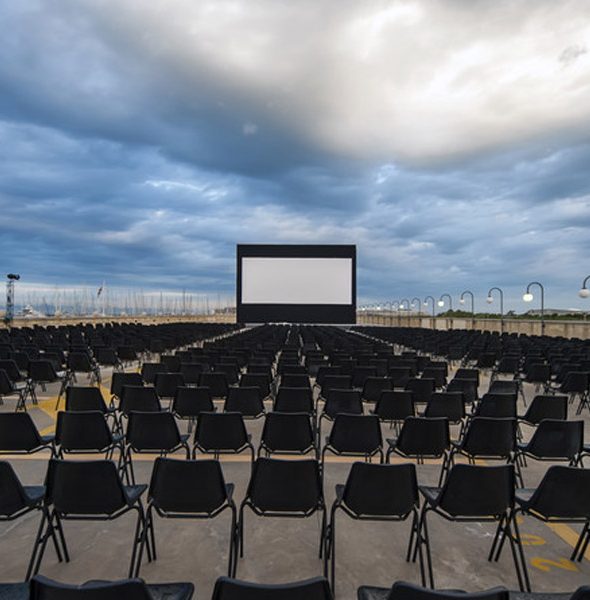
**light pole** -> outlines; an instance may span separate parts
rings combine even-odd
[[[424,300],[424,305],[428,307],[428,300],[431,300],[432,306],[432,329],[436,329],[435,316],[435,306],[436,302],[433,296],[426,296]]]
[[[579,291],[578,294],[581,298],[588,298],[590,295],[590,290],[587,289],[586,285],[589,279],[590,279],[590,275],[583,280],[582,287]],[[584,320],[586,320],[587,314],[585,311],[584,316]]]
[[[445,293],[440,296],[438,303],[437,303],[440,308],[444,307],[444,302],[443,298],[446,297],[449,299],[449,310],[453,310],[452,302],[452,298],[449,293]]]
[[[471,301],[472,325],[472,329],[474,329],[474,323],[475,319],[474,314],[474,296],[472,292],[468,290],[464,290],[461,294],[459,302],[463,305],[465,302],[465,298],[463,297],[467,294],[470,295]]]
[[[410,305],[412,309],[417,308],[418,313],[418,317],[420,315],[422,302],[421,301],[418,297],[414,297],[413,299],[412,297],[411,305]]]
[[[531,302],[534,297],[532,293],[530,293],[530,288],[532,285],[536,285],[540,288],[541,296],[541,335],[544,335],[545,328],[544,311],[544,288],[542,284],[538,282],[535,281],[528,283],[525,294],[523,296],[523,301],[527,302]]]
[[[491,304],[493,301],[492,291],[498,291],[500,299],[501,333],[503,333],[504,329],[504,325],[503,320],[504,316],[503,297],[503,290],[498,287],[492,287],[488,292],[486,300],[488,304]]]
[[[405,310],[407,310],[409,314],[410,308],[410,302],[407,298],[403,298],[400,302],[399,305],[399,311],[401,311],[402,311],[404,302],[406,303],[406,307]],[[401,319],[401,312],[400,312],[399,316]]]

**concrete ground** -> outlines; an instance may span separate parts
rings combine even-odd
[[[418,564],[405,563],[410,523],[374,523],[353,521],[341,513],[337,525],[336,595],[341,600],[356,598],[356,587],[365,584],[388,587],[395,579],[420,583]],[[226,574],[229,537],[229,512],[215,519],[203,521],[156,520],[157,560],[150,564],[144,559],[141,575],[147,582],[194,581],[197,599],[209,599],[217,576]],[[294,581],[322,574],[322,562],[317,555],[321,516],[316,515],[308,519],[280,519],[260,518],[247,511],[246,522],[245,556],[239,561],[237,577],[241,579],[268,583]],[[499,563],[488,563],[487,555],[494,530],[492,525],[449,523],[431,513],[429,523],[436,587],[475,591],[499,585],[518,590],[510,552],[506,548]],[[65,532],[71,555],[71,563],[59,563],[50,544],[39,571],[46,576],[65,582],[81,582],[91,579],[116,579],[127,577],[135,517],[130,514],[112,522],[65,522]],[[590,581],[590,550],[580,564],[568,561],[580,527],[563,524],[546,525],[526,516],[520,523],[533,591],[570,591]],[[21,581],[24,577],[40,517],[37,512],[16,521],[0,524],[0,582]],[[25,484],[42,484],[48,457],[47,452],[31,456],[6,456]],[[221,459],[225,478],[236,485],[234,497],[238,505],[244,496],[249,477],[249,463],[245,456]],[[39,405],[29,410],[41,433],[53,432],[57,388],[51,385],[46,392],[39,392]],[[333,503],[335,484],[345,482],[352,459],[328,458],[325,479],[325,494],[328,507]],[[530,461],[524,472],[526,486],[534,487],[550,464]],[[134,458],[138,483],[149,483],[153,458],[144,455]],[[418,466],[419,483],[435,485],[441,464],[432,463]],[[260,419],[246,424],[256,446],[264,421]],[[110,371],[103,371],[103,390],[105,398],[109,398]],[[6,400],[0,411],[14,411],[14,400]],[[535,392],[531,385],[525,384],[525,395],[530,402]],[[488,388],[488,378],[484,376],[479,393]],[[384,438],[392,435],[388,425],[383,428]],[[588,431],[587,412],[583,417]],[[520,400],[519,412],[525,411]],[[84,377],[77,384],[86,385]],[[571,406],[570,419],[575,417]]]

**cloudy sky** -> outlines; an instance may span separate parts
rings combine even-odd
[[[358,293],[360,302],[449,293],[456,298],[465,289],[472,290],[481,309],[489,286],[504,288],[507,307],[522,311],[531,307],[520,300],[528,281],[545,283],[547,306],[586,307],[576,293],[590,269],[590,5],[587,0],[471,0],[296,0],[0,0],[0,212],[0,253],[3,270],[19,272],[30,286],[108,286],[231,294],[235,286],[235,243],[355,243],[358,251]]]

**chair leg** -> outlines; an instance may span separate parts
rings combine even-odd
[[[524,552],[515,513],[514,513],[507,518],[506,530],[511,542],[514,563],[518,578],[521,591],[531,592],[531,587]],[[518,559],[520,559],[520,568],[519,570]]]
[[[238,530],[239,557],[243,559],[244,553],[244,504],[242,504],[239,511]]]
[[[426,515],[427,511],[427,505],[425,505],[422,511],[419,528],[421,532],[416,548],[414,559],[415,562],[416,558],[416,552],[421,553],[422,544],[424,544],[426,548],[426,558],[428,574],[429,585],[431,589],[435,588],[433,573],[431,553],[429,536],[428,532]]]
[[[64,556],[64,561],[69,562],[70,560],[69,553],[65,539],[65,535],[64,534],[62,525],[61,520],[58,514],[54,512],[53,516],[55,520],[55,528],[57,531],[62,548]]]
[[[25,581],[29,581],[32,575],[36,574],[38,570],[42,555],[38,557],[39,553],[41,550],[41,546],[43,535],[43,531],[46,525],[49,527],[48,520],[47,509],[43,508],[42,511],[42,516],[38,530],[33,547],[26,574]],[[35,567],[36,563],[39,563],[36,568]]]
[[[230,508],[232,513],[231,520],[230,540],[228,566],[228,576],[235,578],[237,569],[237,550],[236,546],[238,542],[237,522],[236,508],[232,501]]]
[[[587,521],[584,525],[579,537],[575,548],[570,559],[573,561],[577,559],[578,562],[580,562],[584,556],[590,539],[590,522]]]

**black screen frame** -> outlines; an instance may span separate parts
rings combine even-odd
[[[289,245],[267,244],[238,244],[236,253],[237,261],[236,301],[237,311],[237,321],[241,323],[314,323],[337,324],[356,324],[356,245]],[[347,258],[352,260],[352,291],[351,304],[342,305],[328,304],[252,304],[242,303],[242,259],[251,257],[260,258]]]

